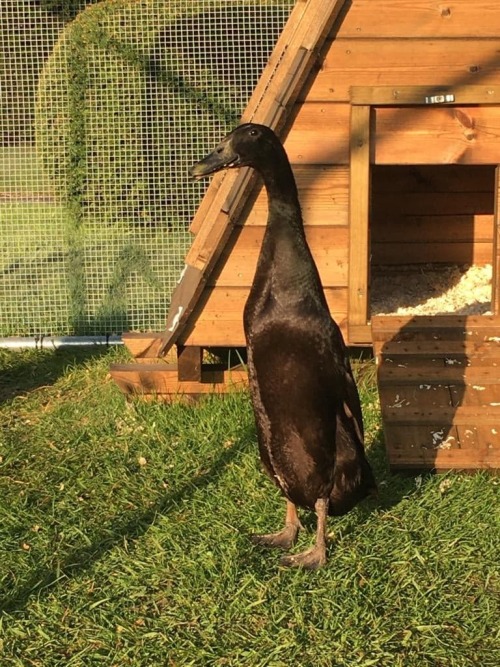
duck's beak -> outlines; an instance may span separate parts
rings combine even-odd
[[[238,166],[239,158],[238,154],[234,152],[229,141],[223,141],[213,151],[200,161],[191,167],[190,174],[193,178],[199,179],[224,169]]]

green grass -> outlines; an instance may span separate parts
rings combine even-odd
[[[317,573],[281,569],[277,554],[254,547],[247,538],[252,531],[277,529],[283,518],[283,501],[258,466],[253,420],[247,394],[234,394],[222,400],[212,396],[196,406],[155,404],[139,401],[128,407],[107,374],[109,363],[125,356],[121,349],[104,352],[97,350],[88,352],[0,352],[2,387],[0,394],[0,582],[0,665],[23,667],[206,665],[222,666],[391,667],[495,667],[500,664],[499,625],[500,609],[498,479],[486,474],[411,477],[391,474],[386,467],[371,363],[356,363],[366,420],[368,451],[380,485],[380,503],[361,505],[343,519],[330,519],[329,563]],[[297,548],[313,541],[314,521],[305,515],[306,531]]]

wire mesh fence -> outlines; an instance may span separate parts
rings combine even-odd
[[[70,18],[65,2],[1,0],[0,14],[0,335],[99,335],[134,330],[162,330],[172,293],[191,239],[188,227],[207,185],[189,180],[188,167],[210,149],[239,118],[294,4],[293,0],[109,0],[93,4]]]

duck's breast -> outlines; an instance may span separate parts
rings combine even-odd
[[[249,340],[250,358],[250,384],[263,462],[285,494],[296,504],[313,508],[317,498],[329,496],[333,483],[337,415],[341,400],[341,377],[338,371],[338,360],[331,348],[324,322],[305,323],[303,319],[287,319],[283,321],[269,319],[253,330]]]

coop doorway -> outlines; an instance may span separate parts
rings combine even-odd
[[[368,318],[377,315],[492,315],[494,308],[492,298],[495,225],[495,165],[462,165],[450,164],[446,165],[371,165],[371,194],[369,220],[369,285]]]
[[[488,90],[475,86],[444,90],[442,94],[419,86],[399,87],[352,87],[351,93],[349,254],[348,299],[348,337],[351,344],[371,344],[371,317],[377,314],[437,315],[498,314],[500,299],[499,178],[500,144],[494,131],[499,113],[500,88]]]

